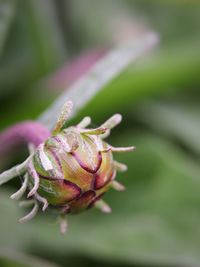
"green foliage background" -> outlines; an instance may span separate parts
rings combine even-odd
[[[135,154],[121,155],[117,157],[129,166],[128,172],[117,177],[128,189],[122,193],[111,191],[106,195],[106,199],[113,209],[112,215],[103,215],[94,210],[69,218],[70,226],[69,231],[64,237],[59,235],[58,226],[51,215],[40,215],[32,221],[24,225],[17,224],[17,220],[24,211],[18,208],[17,204],[10,200],[9,196],[19,184],[15,181],[0,188],[0,267],[45,266],[144,266],[200,266],[200,143],[199,139],[200,127],[199,89],[200,85],[200,5],[199,1],[191,1],[127,0],[123,1],[105,0],[101,1],[95,0],[0,0],[0,111],[1,117],[0,126],[2,130],[13,123],[27,119],[36,119],[53,101],[63,90],[59,85],[49,83],[57,70],[77,56],[92,49],[113,46],[113,37],[120,36],[120,30],[110,25],[120,25],[119,17],[133,22],[133,26],[154,29],[160,36],[160,43],[153,52],[145,56],[135,64],[131,66],[102,90],[80,112],[73,121],[78,121],[82,116],[91,115],[95,126],[117,111],[123,114],[124,120],[121,126],[115,130],[109,140],[114,145],[134,145],[138,148]],[[6,162],[5,168],[22,160],[26,155],[19,151],[13,162]]]

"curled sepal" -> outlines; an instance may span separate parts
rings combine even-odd
[[[122,115],[120,114],[116,114],[111,117],[105,122],[100,126],[103,127],[111,130],[111,129],[115,127],[120,123],[122,119]]]
[[[113,152],[118,152],[120,153],[123,152],[121,153],[126,152],[132,151],[136,149],[134,146],[126,147],[116,147],[110,146],[110,148],[112,151]]]
[[[114,161],[114,166],[117,171],[123,172],[127,171],[128,168],[127,165],[124,164],[117,161]]]
[[[20,219],[19,220],[20,223],[24,223],[34,218],[36,215],[38,211],[39,207],[38,202],[33,200],[28,200],[30,201],[23,201],[18,204],[22,207],[27,207],[33,205],[34,205],[31,211],[25,216]]]
[[[38,201],[43,204],[42,210],[43,212],[47,209],[49,204],[48,203],[47,199],[41,196],[37,193],[35,193],[34,198]]]
[[[123,185],[120,183],[114,180],[114,181],[111,182],[111,187],[116,190],[119,191],[125,191],[125,189],[124,185]]]
[[[78,128],[83,129],[90,125],[91,123],[91,118],[87,116],[88,117],[84,117],[80,123],[79,121],[79,124],[77,126]]]
[[[100,126],[103,127],[107,129],[107,131],[104,131],[106,132],[102,134],[101,137],[103,139],[107,138],[110,134],[111,130],[112,129],[118,125],[121,121],[122,119],[122,115],[120,114],[116,114],[111,117],[105,122]]]
[[[100,135],[105,133],[107,129],[108,128],[100,127],[99,128],[91,129],[86,129],[80,130],[81,135],[82,134],[95,135]]]
[[[26,174],[24,178],[24,180],[20,189],[9,197],[12,199],[19,200],[24,194],[26,191],[28,184],[28,175]]]
[[[93,205],[104,213],[111,213],[112,211],[112,209],[110,207],[104,200],[101,199],[97,201],[97,202]]]
[[[63,106],[61,110],[61,112],[59,116],[55,126],[52,132],[53,135],[55,135],[59,133],[64,126],[70,115],[72,110],[73,105],[72,101],[67,101]]]
[[[30,174],[33,178],[34,185],[33,187],[29,193],[27,197],[29,198],[34,195],[37,191],[38,190],[40,181],[39,176],[36,171],[33,164],[32,159],[29,165],[29,172]]]
[[[60,229],[60,233],[63,235],[67,232],[68,228],[68,223],[66,217],[62,215],[60,215],[59,218]]]

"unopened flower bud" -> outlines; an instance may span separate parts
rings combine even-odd
[[[85,117],[78,125],[66,128],[64,126],[72,108],[72,104],[69,100],[65,105],[50,137],[49,137],[37,147],[29,163],[27,172],[21,188],[16,193],[12,195],[12,199],[20,199],[28,187],[30,190],[27,197],[32,199],[24,203],[28,205],[34,205],[32,211],[20,220],[22,222],[32,219],[38,211],[39,203],[42,203],[43,207],[42,210],[45,211],[48,207],[52,207],[56,208],[62,217],[61,231],[63,232],[67,224],[63,223],[63,215],[78,213],[95,206],[106,213],[111,212],[111,208],[102,200],[102,196],[111,187],[121,192],[126,188],[115,180],[117,171],[124,171],[127,169],[126,165],[113,160],[113,152],[125,152],[133,150],[135,147],[125,147],[117,148],[110,145],[103,140],[108,136],[113,128],[120,123],[122,118],[120,114],[116,114],[109,119],[99,127],[94,129],[87,128],[91,121],[90,117]]]

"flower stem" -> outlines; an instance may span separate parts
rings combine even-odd
[[[50,133],[48,129],[40,123],[32,121],[26,121],[24,122],[18,123],[8,128],[0,134],[0,154],[1,156],[8,153],[17,147],[21,145],[27,145],[30,143],[34,145],[36,147],[41,143],[45,141],[50,135]]]

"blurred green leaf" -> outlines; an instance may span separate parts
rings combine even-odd
[[[69,34],[71,38],[71,46],[73,52],[75,47],[80,49],[85,48],[87,49],[95,46],[99,47],[115,43],[120,40],[119,35],[123,38],[123,34],[120,25],[127,21],[131,23],[133,30],[129,36],[131,39],[138,35],[135,31],[138,25],[141,21],[132,14],[126,2],[119,0],[118,1],[114,0],[100,0],[102,1],[94,0],[70,0],[66,1],[61,0],[61,5],[64,21],[66,28],[66,34]],[[69,30],[69,25],[71,26],[70,31]],[[131,25],[129,23],[128,27]],[[146,27],[147,30],[150,29]],[[96,12],[92,11],[96,10]]]
[[[197,35],[199,36],[199,29],[200,19],[199,12],[200,2],[195,0],[150,0],[125,0],[129,4],[129,8],[135,13],[140,15],[146,23],[152,27],[161,34],[161,38],[164,42],[168,44],[173,42],[176,40],[182,40],[183,43],[192,36]]]
[[[11,201],[5,201],[6,197],[5,193],[1,194],[0,211],[3,216],[0,223],[1,244],[8,246],[14,246],[17,235],[22,237],[21,247],[27,248],[31,245],[31,249],[59,257],[66,257],[71,254],[82,255],[107,261],[129,263],[158,264],[168,266],[200,266],[200,258],[199,254],[200,238],[199,224],[200,220],[200,196],[200,168],[177,149],[163,140],[150,136],[140,134],[136,137],[131,131],[128,135],[121,135],[120,142],[116,140],[115,144],[134,144],[137,148],[137,152],[119,156],[117,158],[129,164],[129,173],[117,176],[127,186],[127,191],[123,193],[115,192],[110,192],[106,195],[106,199],[113,208],[113,214],[105,216],[94,210],[80,215],[69,217],[69,231],[64,237],[59,234],[58,225],[53,225],[53,218],[44,215],[25,225],[19,225],[15,222],[20,213]]]
[[[42,77],[49,72],[54,70],[67,59],[66,45],[63,40],[62,33],[56,11],[54,0],[35,1],[31,0],[28,1],[22,0],[21,1],[17,1],[16,16],[11,28],[1,60],[0,71],[0,94],[4,102],[3,97],[12,95],[13,93],[15,99],[19,97],[22,91],[27,91],[27,86],[31,84],[34,81]]]
[[[95,116],[95,123],[116,112],[125,111],[142,100],[150,96],[154,96],[175,95],[177,92],[186,90],[192,86],[198,86],[200,82],[199,70],[200,66],[200,53],[198,48],[200,43],[200,39],[191,39],[183,44],[178,42],[168,47],[164,47],[160,43],[160,49],[148,56],[146,56],[119,76],[111,83],[104,88],[94,97],[92,101],[79,112],[78,117],[81,118],[86,115]],[[35,94],[30,95],[29,92],[19,99],[5,105],[0,109],[2,118],[2,127],[17,121],[33,118],[36,118],[40,112],[52,102],[52,97],[51,92],[47,95],[43,95],[40,87],[40,91],[35,90]],[[87,97],[87,88],[85,91]],[[84,98],[84,92],[81,97]]]
[[[36,257],[25,254],[17,251],[7,249],[1,249],[0,247],[0,266],[3,267],[45,267],[58,267],[58,265],[51,263],[45,260],[40,259]]]
[[[151,128],[155,129],[160,132],[166,136],[174,137],[188,147],[197,154],[200,155],[200,140],[199,136],[200,130],[200,124],[199,117],[200,113],[199,106],[195,104],[191,105],[188,100],[188,103],[181,103],[177,102],[176,103],[166,103],[150,102],[146,103],[138,108],[139,119],[148,124]]]
[[[200,3],[198,0],[150,0],[100,0],[87,0],[83,1],[79,0],[64,0],[62,7],[67,26],[71,24],[70,36],[72,40],[73,47],[76,46],[87,47],[93,45],[105,44],[105,42],[111,42],[115,34],[123,38],[124,36],[124,32],[129,32],[129,34],[136,34],[146,27],[147,28],[151,27],[152,28],[161,35],[161,39],[168,44],[171,42],[182,39],[183,43],[187,39],[198,34],[200,21],[199,11]],[[122,32],[122,28],[124,21],[127,27]],[[95,8],[96,12],[92,12]]]
[[[44,1],[36,0],[30,0],[28,1],[23,1],[26,7],[29,30],[31,30],[32,34],[32,43],[34,47],[36,53],[35,55],[38,59],[40,63],[40,67],[46,72],[55,68],[58,64],[63,63],[66,56],[66,49],[63,38],[61,29],[56,11],[56,3],[52,0],[42,0]]]
[[[10,27],[11,23],[12,24],[15,13],[16,5],[16,0],[1,0],[0,3],[0,56],[1,58],[5,44]]]
[[[159,95],[163,97],[166,95],[174,95],[180,90],[185,90],[189,87],[195,86],[199,86],[200,82],[199,70],[200,66],[200,51],[198,48],[200,44],[200,39],[188,39],[185,43],[177,42],[167,47],[163,45],[161,40],[160,48],[149,56],[147,56],[142,59],[134,66],[125,71],[122,75],[118,76],[114,81],[101,90],[80,114],[80,118],[86,114],[91,115],[95,114],[96,118],[102,119],[102,116],[107,116],[119,110],[124,110],[145,98],[152,96]],[[102,108],[104,112],[101,112]]]

